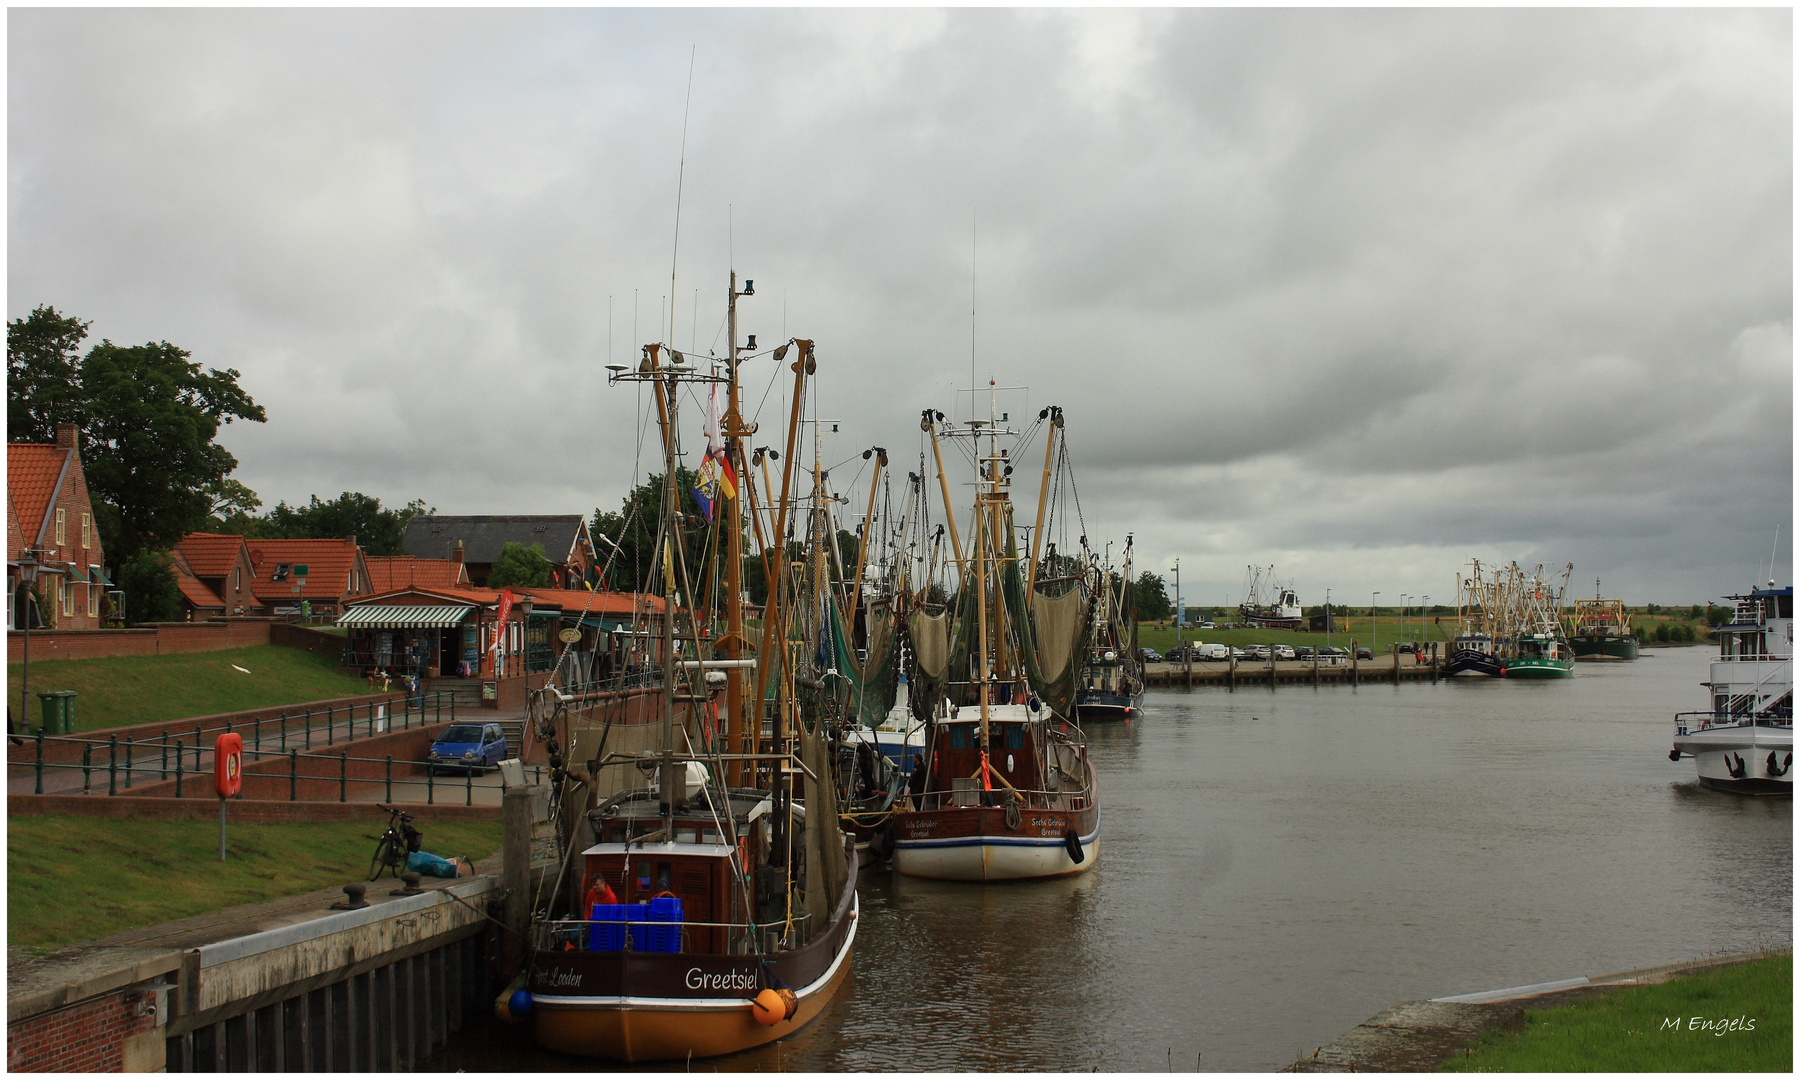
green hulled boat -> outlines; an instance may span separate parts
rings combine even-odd
[[[1575,601],[1574,613],[1569,619],[1569,643],[1576,659],[1611,659],[1634,660],[1639,654],[1638,642],[1629,627],[1629,617],[1621,599],[1600,599],[1598,578],[1595,599]]]
[[[1508,678],[1561,678],[1573,675],[1575,655],[1569,643],[1558,635],[1542,633],[1520,635],[1515,644],[1513,653],[1504,660],[1504,675]]]

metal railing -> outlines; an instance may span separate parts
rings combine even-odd
[[[746,922],[712,922],[684,919],[679,921],[642,918],[581,920],[573,919],[535,921],[532,928],[532,948],[560,951],[566,943],[572,945],[576,951],[586,951],[587,938],[593,926],[621,926],[625,928],[622,948],[617,950],[591,950],[614,952],[664,952],[638,947],[634,937],[635,928],[668,930],[679,929],[682,935],[680,951],[687,951],[687,931],[720,929],[751,937],[762,931],[776,929],[777,925],[764,925]],[[790,921],[801,929],[813,917],[808,914],[795,914]],[[780,925],[784,927],[789,920],[783,920]]]
[[[1674,721],[1677,736],[1686,735],[1715,728],[1736,727],[1764,723],[1773,726],[1792,725],[1792,710],[1788,709],[1759,713],[1748,710],[1729,712],[1695,711],[1675,714]]]

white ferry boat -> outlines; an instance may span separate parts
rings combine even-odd
[[[1776,589],[1772,580],[1767,588],[1727,598],[1736,602],[1732,622],[1717,629],[1721,650],[1710,671],[1711,711],[1677,714],[1671,760],[1694,758],[1700,782],[1708,788],[1754,794],[1792,795],[1793,748],[1792,654],[1793,642],[1793,588]]]

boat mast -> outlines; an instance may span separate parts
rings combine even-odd
[[[748,465],[743,453],[742,438],[755,430],[744,425],[740,411],[740,393],[736,299],[754,295],[753,281],[746,280],[743,292],[738,291],[736,273],[732,269],[728,291],[728,314],[729,332],[727,409],[723,425],[728,466],[737,481],[726,497],[727,553],[727,633],[714,647],[729,661],[742,660],[745,646],[742,593],[742,486],[751,482]],[[738,739],[754,730],[746,712],[742,671],[735,662],[727,666],[727,715],[723,737],[726,750],[746,754],[756,753],[755,747],[738,745]],[[726,787],[742,786],[744,762],[735,759],[727,764]]]
[[[664,568],[663,663],[664,674],[662,699],[663,741],[660,785],[665,837],[673,838],[673,820],[677,780],[674,753],[674,700],[676,689],[675,626],[676,577],[673,571],[675,530],[679,529],[675,481],[675,442],[672,429],[673,394],[669,393],[663,376],[654,382],[665,452],[665,468],[662,501],[664,544],[662,555]],[[646,347],[650,372],[655,375],[659,370],[657,345]]]
[[[966,578],[967,574],[962,554],[938,438],[938,434],[931,410],[925,410],[921,426],[930,436],[952,548],[952,554],[956,560],[959,578]],[[976,454],[979,458],[979,445],[977,440],[974,444]]]
[[[1056,433],[1063,425],[1062,411],[1059,407],[1051,406],[1046,410],[1050,420],[1050,429],[1046,437],[1046,446],[1035,527],[1032,536],[1031,562],[1026,583],[1026,596],[1029,603],[1039,572],[1039,558],[1047,499],[1051,474],[1053,448],[1056,440]]]

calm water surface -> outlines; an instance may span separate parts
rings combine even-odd
[[[1672,712],[1702,707],[1709,649],[1651,649],[1636,663],[1582,664],[1575,679],[1542,683],[1463,680],[1426,685],[1151,692],[1139,722],[1090,730],[1105,805],[1100,865],[1075,881],[984,887],[925,882],[866,870],[852,982],[822,1017],[783,1044],[695,1066],[729,1071],[1278,1069],[1392,1003],[1601,973],[1792,942],[1792,801],[1727,796],[1698,788],[1692,762],[1668,762]],[[588,1069],[597,1064],[537,1051],[525,1030],[490,1024],[462,1035],[426,1067],[498,1071]]]

